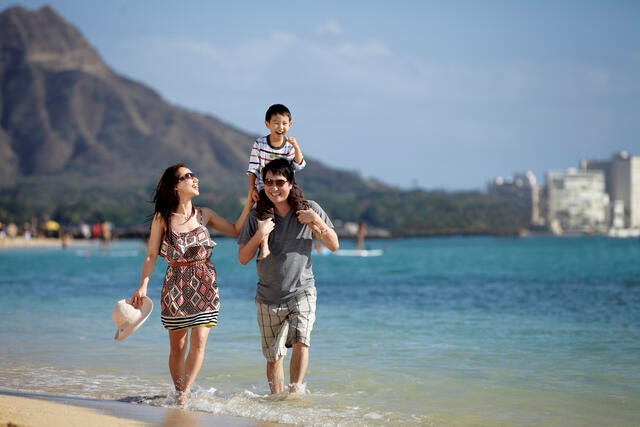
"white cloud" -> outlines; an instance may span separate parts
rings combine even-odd
[[[349,42],[343,43],[338,46],[338,52],[346,56],[364,59],[371,57],[375,57],[386,56],[390,54],[390,51],[383,43],[373,40],[363,43]]]
[[[556,63],[515,62],[467,64],[463,61],[435,62],[426,57],[400,55],[379,41],[311,40],[282,31],[259,38],[241,40],[232,45],[221,45],[182,38],[151,38],[123,43],[116,69],[128,74],[157,88],[171,101],[201,111],[209,112],[245,130],[262,132],[262,112],[271,102],[283,102],[293,107],[296,134],[304,137],[306,153],[335,167],[362,170],[357,158],[369,166],[383,160],[362,158],[360,153],[375,152],[369,148],[402,140],[411,154],[402,169],[419,168],[420,159],[429,163],[429,169],[434,171],[441,167],[437,158],[455,159],[461,151],[469,158],[486,159],[485,175],[474,178],[481,186],[489,168],[495,169],[501,153],[507,153],[532,169],[537,166],[526,164],[540,152],[574,152],[576,143],[585,148],[611,143],[612,123],[626,123],[620,115],[614,121],[612,112],[618,104],[617,95],[637,86],[638,62],[631,61],[626,70],[596,66]],[[628,93],[626,112],[638,111],[637,99]],[[397,171],[398,181],[409,182],[406,171]],[[495,174],[510,174],[515,163],[506,170],[494,170]],[[535,159],[541,164],[549,159]],[[424,180],[435,183],[433,177]]]
[[[338,35],[343,33],[341,26],[334,20],[330,20],[321,24],[317,28],[317,32],[320,34]]]
[[[231,46],[222,46],[186,38],[153,37],[122,43],[120,62],[149,74],[135,76],[157,87],[165,87],[153,81],[172,79],[186,97],[177,101],[188,105],[189,88],[226,91],[283,92],[294,91],[320,98],[338,91],[350,102],[349,97],[386,97],[396,103],[424,104],[435,103],[444,111],[471,114],[475,111],[482,117],[493,114],[513,113],[514,108],[559,110],[579,107],[581,97],[586,96],[596,99],[623,90],[612,76],[612,71],[601,67],[530,63],[480,64],[432,63],[421,57],[400,57],[379,41],[312,41],[279,31],[265,37],[246,40]],[[174,100],[180,93],[166,94]]]

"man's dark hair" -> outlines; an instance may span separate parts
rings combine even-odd
[[[294,171],[289,161],[285,158],[277,158],[268,163],[262,170],[262,176],[264,180],[268,171],[271,171],[273,175],[281,175],[285,177],[287,181],[293,184],[295,183]]]

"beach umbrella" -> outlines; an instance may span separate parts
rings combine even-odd
[[[43,225],[43,229],[47,231],[58,231],[60,228],[60,224],[57,222],[53,220],[46,220]]]

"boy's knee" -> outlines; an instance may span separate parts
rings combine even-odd
[[[264,192],[263,189],[260,193],[260,197],[256,204],[256,213],[259,220],[271,219],[275,218],[273,207],[273,205]]]
[[[262,209],[256,209],[256,213],[259,220],[273,219],[275,218],[274,211],[272,207],[268,207],[270,208]]]

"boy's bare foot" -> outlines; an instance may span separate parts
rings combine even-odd
[[[268,236],[267,236],[261,241],[260,254],[257,260],[262,260],[270,255],[270,250],[268,244]]]

